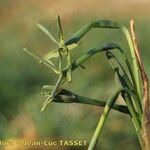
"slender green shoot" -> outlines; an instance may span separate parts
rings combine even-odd
[[[37,23],[38,28],[43,32],[57,45],[57,49],[50,51],[42,57],[41,57],[27,49],[22,49],[27,53],[34,58],[45,65],[55,73],[57,74],[58,78],[55,85],[47,85],[43,86],[42,91],[42,95],[48,96],[43,105],[41,111],[45,109],[50,102],[61,103],[76,103],[87,104],[104,107],[104,110],[102,114],[89,146],[88,150],[95,150],[99,137],[105,124],[107,118],[111,109],[113,109],[126,114],[129,114],[131,118],[138,138],[142,148],[143,148],[143,139],[141,131],[142,131],[143,116],[142,99],[145,94],[148,102],[148,78],[146,81],[146,76],[143,72],[140,58],[135,49],[137,49],[136,44],[133,38],[126,27],[115,22],[110,20],[98,20],[87,24],[76,33],[72,37],[65,42],[61,24],[60,16],[57,14],[57,25],[58,39],[56,40],[49,30],[43,26]],[[63,88],[72,80],[72,72],[80,67],[85,68],[82,64],[88,60],[96,54],[101,52],[105,52],[109,62],[118,80],[119,88],[106,102],[77,95]],[[75,60],[72,57],[72,50],[79,46],[81,39],[93,28],[102,28],[117,29],[121,30],[124,34],[128,44],[129,48],[130,56],[127,55],[127,52],[118,45],[114,43],[110,43],[102,44],[98,46],[87,51]],[[115,104],[115,103],[120,93],[126,105],[121,105]],[[119,50],[122,54],[120,58],[114,55],[112,51],[116,49]],[[57,64],[55,64],[50,60],[54,58],[57,59]],[[124,62],[120,63],[122,62],[119,60],[123,58]],[[142,92],[142,88],[146,88]],[[123,63],[125,63],[125,68]],[[141,86],[143,82],[143,87]]]

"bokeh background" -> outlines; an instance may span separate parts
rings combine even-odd
[[[56,78],[52,72],[44,66],[39,64],[21,50],[26,47],[41,55],[41,56],[50,50],[57,47],[36,27],[36,23],[38,22],[50,29],[53,34],[56,35],[56,14],[61,15],[63,30],[65,35],[65,39],[67,39],[84,25],[89,22],[99,19],[109,19],[114,20],[129,27],[129,19],[134,18],[136,22],[136,33],[138,37],[138,41],[142,52],[142,56],[148,76],[150,76],[149,58],[150,54],[149,45],[150,47],[150,21],[149,17],[150,11],[150,4],[149,0],[112,1],[98,0],[67,0],[0,0],[0,139],[63,139],[67,140],[72,139],[84,139],[89,143],[101,113],[103,109],[98,107],[78,104],[60,104],[54,103],[50,104],[46,110],[41,113],[40,110],[45,98],[38,95],[41,87],[45,84],[55,84]],[[103,53],[95,56],[85,63],[86,70],[80,69],[76,70],[73,74],[73,82],[66,88],[81,95],[99,99],[106,100],[111,93],[115,90],[115,83],[113,73]],[[130,118],[126,115],[111,110],[111,113],[101,136],[97,149],[106,150],[131,150],[140,149]],[[83,39],[84,43],[72,53],[75,59],[89,49],[97,46],[103,43],[112,42],[119,43],[125,50],[129,49],[122,33],[116,30],[102,29],[93,29]],[[48,147],[25,147],[29,150],[34,149],[48,149]],[[55,149],[77,149],[77,147],[55,147]],[[19,150],[24,149],[23,147],[14,147]],[[122,103],[121,98],[117,103]],[[82,146],[78,149],[84,149]],[[6,149],[12,149],[10,147]]]

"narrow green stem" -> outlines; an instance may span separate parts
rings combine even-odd
[[[142,91],[141,93],[141,89],[140,80],[139,68],[136,60],[136,56],[135,54],[133,45],[131,37],[129,32],[127,28],[126,27],[119,24],[113,21],[109,20],[98,20],[96,21],[95,21],[91,23],[89,23],[82,28],[69,39],[66,43],[66,45],[70,44],[71,43],[76,43],[85,35],[93,28],[104,28],[119,29],[123,32],[129,45],[129,47],[132,59],[133,64],[134,74],[136,85],[137,90],[141,100]]]
[[[63,74],[60,74],[60,75],[51,93],[51,95],[49,95],[47,99],[45,101],[41,109],[41,111],[45,111],[44,110],[48,104],[52,101],[53,101],[54,97],[57,93],[60,86],[63,80]]]
[[[116,90],[118,91],[114,93],[116,94],[112,94],[114,95],[110,97],[107,102],[105,108],[104,106],[104,110],[99,120],[99,122],[94,133],[88,148],[88,150],[95,150],[99,137],[99,135],[100,135],[106,120],[111,109],[113,105],[117,99],[118,96],[123,89],[118,89],[120,90]]]
[[[136,93],[131,92],[131,97],[132,101],[136,106],[137,112],[138,112],[140,117],[140,121],[142,121],[142,116],[143,112],[142,111],[142,107],[140,102],[139,95]]]
[[[105,107],[106,103],[105,101],[94,99],[82,96],[76,95],[78,94],[71,93],[73,92],[63,89],[54,97],[54,98],[53,102],[60,103],[76,103],[87,104],[95,106],[98,106]],[[115,104],[112,106],[112,110],[113,109],[126,114],[130,114],[128,109],[127,106]]]
[[[76,43],[85,35],[93,28],[104,28],[119,29],[123,32],[129,45],[129,47],[132,59],[133,64],[134,74],[135,80],[132,81],[136,82],[136,88],[138,92],[140,99],[142,98],[141,86],[140,79],[139,68],[136,60],[136,56],[135,54],[133,45],[131,37],[129,32],[127,28],[126,27],[119,24],[113,21],[109,20],[98,20],[96,21],[95,21],[91,23],[89,23],[82,28],[69,39],[65,44],[67,45],[72,43]],[[130,67],[129,69],[131,69]]]
[[[100,52],[113,49],[118,48],[118,45],[111,43],[112,44],[108,44],[102,45],[94,49],[92,49],[87,52],[76,60],[72,65],[72,71],[79,67],[80,65],[94,55],[99,52]],[[139,99],[136,97],[136,100],[134,97],[135,103],[139,103],[137,105],[138,108],[140,108],[139,110],[141,110],[141,106],[140,103]],[[65,74],[68,68],[67,68],[63,70],[64,75]],[[142,112],[140,111],[140,115]]]
[[[139,120],[133,105],[131,99],[130,95],[127,93],[125,93],[123,97],[130,112],[132,117],[132,119],[135,129],[136,132],[139,140],[140,142],[140,144],[142,144],[141,129],[141,124]]]
[[[89,146],[88,150],[94,150],[98,141],[99,135],[100,135],[104,125],[109,113],[117,98],[120,93],[125,92],[126,95],[127,94],[127,97],[125,94],[125,97],[124,95],[125,101],[129,110],[131,114],[131,116],[133,120],[137,134],[140,142],[141,142],[141,137],[140,133],[141,125],[136,112],[134,108],[129,95],[130,95],[130,90],[126,88],[122,88],[118,90],[117,91],[113,96],[109,98],[107,102],[103,112],[101,116],[98,124],[91,141]]]
[[[136,91],[129,78],[121,63],[120,62],[115,56],[112,52],[108,51],[107,50],[106,54],[109,61],[114,71],[115,73],[116,71],[119,80],[122,85],[120,86],[127,87],[130,89],[130,92],[131,90],[130,94],[133,100],[135,108],[136,108],[136,110],[140,116],[141,119],[142,115],[142,108],[140,104],[141,104],[140,101],[136,95],[136,94],[133,93],[133,91]]]
[[[60,75],[56,83],[52,92],[51,93],[51,98],[53,99],[58,90],[60,85],[61,85],[61,83],[63,80],[63,74],[60,74]]]
[[[97,127],[95,131],[91,141],[89,145],[88,150],[95,150],[98,140],[99,135],[100,135],[106,120],[110,110],[110,107],[106,105],[106,107],[105,107],[102,115],[100,119]]]
[[[97,53],[104,51],[116,49],[114,48],[118,48],[118,45],[113,43],[108,43],[110,44],[105,44],[101,45],[98,47],[92,49],[88,51],[80,57],[73,63],[72,64],[72,68],[71,66],[72,70],[72,71],[78,68],[79,67],[86,61],[90,58]],[[68,67],[67,67],[63,70],[63,74],[67,74],[66,73],[68,69]]]
[[[141,80],[139,71],[139,67],[137,63],[136,56],[133,45],[131,37],[129,32],[127,28],[123,26],[122,25],[120,29],[123,31],[123,32],[126,38],[129,45],[131,55],[133,64],[134,75],[136,84],[136,88],[139,95],[140,99],[142,98],[141,83]]]

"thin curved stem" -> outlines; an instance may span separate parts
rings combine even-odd
[[[129,45],[131,55],[133,64],[134,76],[136,84],[136,89],[141,100],[142,96],[141,83],[141,79],[139,67],[136,59],[136,56],[132,40],[130,34],[128,30],[125,26],[121,26],[121,28],[120,28],[123,32],[126,38]]]
[[[97,53],[110,50],[117,49],[118,49],[119,46],[117,44],[113,43],[108,43],[110,44],[104,44],[90,50],[89,50],[75,61],[72,63],[72,68],[71,66],[72,70],[72,71],[78,68],[79,67],[86,61]],[[63,70],[63,74],[65,75],[67,71],[68,67],[67,67]]]
[[[114,93],[112,97],[111,95],[110,99],[109,97],[104,108],[104,110],[99,120],[99,122],[94,133],[89,145],[88,150],[94,150],[96,147],[99,137],[99,135],[100,135],[106,120],[111,109],[113,105],[117,99],[118,96],[122,90],[123,89],[118,89],[120,90],[116,90],[118,91]]]
[[[90,105],[97,106],[105,107],[106,103],[103,99],[103,101],[101,100],[90,98],[82,96],[75,94],[72,92],[65,89],[62,89],[54,98],[53,102],[60,103],[77,103],[86,104]],[[115,104],[112,106],[112,110],[113,109],[126,114],[130,114],[129,110],[128,110],[127,106]]]
[[[134,83],[136,87],[136,89],[138,92],[140,99],[142,98],[141,83],[140,75],[139,71],[139,67],[136,60],[136,55],[134,49],[134,48],[130,34],[127,28],[126,27],[119,24],[113,21],[109,20],[99,20],[89,23],[83,27],[68,40],[65,44],[68,45],[70,44],[79,42],[83,36],[84,36],[93,28],[104,28],[119,29],[123,32],[125,36],[129,46],[130,52],[132,59],[134,75],[132,75],[133,81],[136,83]],[[131,71],[131,67],[129,67],[130,72]]]
[[[88,51],[83,55],[76,60],[72,65],[72,71],[79,67],[80,65],[94,55],[99,52],[112,50],[115,49],[120,49],[118,45],[113,43],[109,43],[111,44],[105,44],[98,47],[90,50]],[[65,75],[67,71],[68,68],[67,68],[63,70],[63,74]],[[140,106],[140,104],[137,104],[137,106]],[[137,100],[138,100],[137,98],[136,102],[139,103]]]
[[[140,116],[141,119],[142,117],[142,108],[140,100],[138,96],[135,91],[136,91],[133,86],[126,72],[120,62],[115,56],[112,52],[108,51],[107,50],[106,54],[109,61],[115,73],[116,72],[117,72],[119,79],[122,85],[121,86],[123,85],[123,87],[128,87],[130,90],[135,92],[135,94],[132,92],[133,93],[132,96],[131,96],[135,105],[136,110]]]
[[[99,137],[99,135],[100,135],[104,125],[109,113],[117,98],[120,93],[124,92],[129,94],[130,96],[130,90],[126,88],[121,88],[117,90],[113,95],[113,96],[110,97],[107,102],[103,112],[101,116],[98,124],[93,136],[89,146],[88,149],[89,150],[94,150],[98,141]],[[128,100],[126,96],[125,99],[126,97],[127,106],[131,114],[135,127],[139,140],[141,141],[140,128],[140,123],[137,116],[133,106],[129,98]]]
[[[132,117],[133,124],[135,128],[135,130],[137,134],[139,141],[141,145],[142,148],[142,144],[141,129],[141,123],[139,119],[133,106],[132,100],[131,99],[131,95],[129,95],[133,93],[130,91],[128,92],[130,93],[122,93],[122,97],[123,97],[130,112]]]

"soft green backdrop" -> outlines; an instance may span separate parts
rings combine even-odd
[[[138,37],[138,41],[140,46],[145,67],[148,74],[150,76],[149,58],[150,54],[149,46],[150,29],[149,30],[150,22],[149,16],[150,10],[150,2],[147,0],[143,0],[124,2],[117,0],[114,3],[111,1],[106,2],[102,0],[87,1],[83,0],[70,1],[64,0],[41,0],[15,0],[0,0],[0,138],[28,138],[41,139],[45,138],[58,139],[84,139],[89,142],[96,126],[102,110],[101,108],[76,104],[51,104],[42,114],[40,111],[42,104],[45,98],[37,95],[42,85],[55,83],[56,78],[53,73],[44,66],[37,63],[22,51],[22,48],[26,47],[41,55],[45,54],[49,50],[54,49],[56,45],[54,45],[36,26],[37,21],[50,29],[55,36],[56,34],[56,25],[55,18],[56,14],[60,15],[62,19],[63,30],[66,38],[67,39],[85,24],[96,19],[111,19],[116,21],[129,27],[129,20],[133,17],[136,21],[136,32]],[[79,69],[73,73],[73,81],[67,88],[82,95],[106,100],[111,93],[115,90],[115,85],[113,73],[106,59],[104,54],[99,54],[85,63],[87,70]],[[98,145],[98,149],[107,150],[130,150],[139,149],[139,145],[132,125],[129,117],[123,114],[113,111],[112,111],[110,115]],[[83,38],[84,43],[72,53],[75,58],[79,56],[89,49],[97,46],[102,43],[111,42],[115,42],[121,45],[124,49],[128,50],[127,44],[122,34],[118,30],[94,29]],[[118,102],[122,103],[121,98]],[[73,147],[69,147],[68,149],[73,149]],[[58,149],[66,149],[62,147]]]

